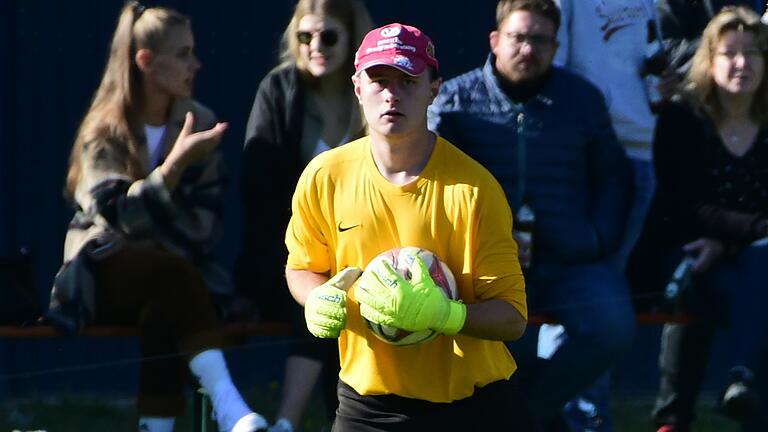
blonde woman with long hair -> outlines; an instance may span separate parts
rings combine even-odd
[[[678,336],[665,338],[662,354],[662,396],[657,404],[655,416],[664,431],[687,431],[693,418],[695,395],[703,377],[709,345],[716,327],[728,328],[728,339],[732,346],[729,370],[721,375],[725,383],[719,402],[720,413],[743,423],[750,430],[766,430],[765,405],[760,405],[758,394],[766,389],[756,384],[765,381],[768,362],[768,321],[764,306],[768,300],[766,264],[768,260],[768,167],[768,35],[755,12],[745,7],[727,7],[713,17],[705,29],[679,98],[666,105],[659,116],[654,145],[654,158],[658,187],[637,254],[647,258],[636,271],[659,277],[639,282],[662,287],[685,255],[692,258],[693,283],[682,296],[680,307],[697,315],[697,322],[677,330]],[[761,426],[749,428],[750,422],[758,422]]]
[[[211,396],[221,431],[251,432],[267,426],[264,418],[250,410],[231,381],[221,349],[224,340],[217,330],[217,313],[210,294],[227,292],[227,278],[211,253],[221,228],[221,160],[216,148],[228,124],[216,122],[213,112],[191,98],[194,79],[201,65],[194,53],[194,38],[188,18],[173,10],[160,7],[145,8],[133,0],[123,7],[112,42],[105,73],[79,130],[71,156],[66,188],[77,210],[65,241],[65,274],[78,266],[90,274],[90,279],[77,279],[77,286],[59,277],[49,317],[67,317],[67,308],[60,307],[67,291],[84,293],[72,322],[138,325],[142,328],[140,379],[137,404],[140,431],[172,432],[175,418],[184,410],[183,388],[189,369]]]
[[[352,90],[351,79],[355,48],[373,25],[362,1],[354,0],[299,0],[282,37],[280,63],[261,82],[255,97],[246,132],[241,189],[244,208],[244,229],[242,252],[236,270],[237,285],[247,296],[258,299],[256,305],[262,318],[272,320],[284,320],[289,317],[294,324],[296,343],[291,345],[286,368],[282,401],[278,410],[278,424],[273,431],[289,431],[297,426],[315,383],[323,370],[326,411],[332,418],[336,404],[335,384],[338,367],[338,355],[335,343],[313,339],[305,327],[301,308],[291,300],[282,270],[288,257],[283,237],[288,223],[293,189],[305,165],[318,153],[338,146],[364,135],[364,123]]]

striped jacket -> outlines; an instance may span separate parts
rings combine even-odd
[[[124,174],[122,155],[103,146],[87,145],[81,157],[83,170],[75,192],[75,215],[70,224],[65,243],[64,258],[65,263],[73,259],[89,240],[101,237],[101,243],[111,244],[110,238],[117,237],[130,241],[144,241],[155,242],[189,260],[202,272],[212,293],[231,294],[231,286],[228,274],[214,257],[214,249],[222,231],[223,190],[225,181],[221,154],[216,152],[203,163],[187,168],[174,192],[170,194],[158,169],[150,170],[148,151],[142,155],[146,176],[136,181]],[[179,100],[173,105],[162,144],[166,157],[183,126],[185,112],[192,111],[195,115],[195,130],[204,130],[214,126],[216,119],[212,111],[193,100]]]

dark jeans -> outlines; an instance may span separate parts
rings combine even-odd
[[[676,425],[681,432],[687,432],[695,417],[695,408],[701,385],[703,381],[708,363],[710,350],[715,330],[713,325],[706,323],[698,324],[668,324],[664,326],[661,341],[661,349],[659,358],[660,378],[660,385],[652,415],[657,425],[668,424]]]
[[[529,329],[521,340],[507,344],[519,363],[523,390],[526,394],[534,417],[540,424],[546,424],[561,413],[565,403],[592,384],[614,364],[617,360],[631,345],[635,327],[635,320],[627,283],[624,277],[608,259],[597,263],[580,265],[549,267],[540,264],[526,279],[530,314],[545,313],[553,316],[564,326],[567,338],[548,361],[536,358],[536,344],[537,330]]]
[[[663,331],[660,358],[661,380],[659,394],[653,411],[654,419],[659,424],[674,424],[684,431],[688,429],[694,418],[695,405],[707,366],[710,347],[717,327],[726,329],[730,348],[730,366],[746,366],[756,375],[756,389],[761,395],[765,406],[766,391],[765,385],[768,362],[768,314],[765,309],[768,299],[768,246],[747,248],[736,256],[724,260],[708,272],[700,276],[687,294],[684,308],[696,315],[699,320],[697,324],[667,325]],[[768,430],[768,420],[765,407],[760,417],[744,425],[745,430]],[[669,252],[665,264],[669,272],[682,257],[681,252]],[[722,384],[727,384],[725,380],[728,370],[723,370],[720,375]]]
[[[183,390],[189,376],[188,363],[191,356],[207,349],[223,347],[223,339],[216,328],[217,320],[216,312],[206,284],[199,271],[188,261],[157,246],[139,246],[129,243],[120,251],[98,262],[95,267],[96,287],[96,311],[95,324],[138,325],[141,329],[141,359],[137,408],[140,415],[165,417],[177,416],[183,412],[185,405]]]
[[[449,403],[437,403],[391,395],[362,396],[345,383],[339,380],[338,388],[339,406],[333,428],[333,432],[399,432],[422,431],[460,432],[467,431],[488,431],[495,430],[513,432],[534,431],[526,406],[525,398],[518,391],[514,381],[498,381],[477,389],[473,395],[467,398]]]

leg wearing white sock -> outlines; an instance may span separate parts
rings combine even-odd
[[[204,351],[194,356],[189,363],[189,367],[209,396],[215,411],[220,431],[230,431],[239,420],[252,412],[245,403],[232,381],[222,353],[218,348]]]
[[[141,417],[139,420],[139,432],[173,432],[175,418],[171,417]]]

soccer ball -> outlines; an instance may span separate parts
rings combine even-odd
[[[405,259],[406,254],[412,255],[416,254],[422,258],[430,272],[430,275],[436,284],[449,299],[458,300],[458,288],[454,277],[449,267],[434,254],[428,250],[416,247],[403,247],[389,250],[375,257],[368,265],[365,271],[369,271],[371,267],[381,260],[387,260],[397,272],[407,280],[411,280],[411,273],[406,264]],[[414,332],[408,331],[394,327],[379,324],[369,321],[363,317],[368,327],[377,338],[389,344],[401,346],[413,345],[427,342],[435,338],[438,333],[430,329]]]

